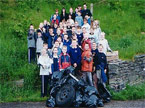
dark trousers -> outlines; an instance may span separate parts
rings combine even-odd
[[[28,49],[28,61],[29,63],[34,62],[35,62],[36,56],[36,48],[31,47],[29,48]]]
[[[80,76],[81,65],[76,65],[78,66],[74,69],[75,73],[76,76]]]
[[[48,92],[48,85],[49,79],[49,75],[41,75],[41,97],[47,96]]]
[[[38,65],[38,61],[40,54],[38,51],[36,54],[37,63]]]

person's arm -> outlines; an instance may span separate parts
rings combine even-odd
[[[62,69],[61,60],[61,56],[63,55],[60,55],[59,60],[59,69]]]
[[[42,61],[42,56],[40,56],[38,60],[38,63],[41,67],[42,65],[43,70],[45,68],[44,64],[45,66],[43,59]]]
[[[107,69],[107,58],[105,54],[104,55],[104,68]]]
[[[107,40],[106,39],[106,43],[107,49],[108,51],[112,52],[112,51],[109,45]]]
[[[78,55],[77,64],[79,64],[80,66],[81,62],[81,50],[82,49],[78,48],[78,53],[79,51]]]
[[[88,11],[90,18],[92,15],[92,14],[90,10],[88,10],[89,12]]]

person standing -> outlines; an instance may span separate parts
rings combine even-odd
[[[84,47],[85,48],[83,53],[82,54],[81,63],[82,61],[82,68],[81,66],[82,74],[83,74],[82,77],[87,83],[88,80],[88,84],[91,86],[93,86],[92,76],[93,66],[93,59],[91,51],[89,47],[89,45],[87,42]]]
[[[41,83],[41,97],[47,96],[48,94],[48,89],[47,91],[48,85],[48,80],[52,73],[52,69],[51,68],[53,61],[48,55],[46,49],[42,49],[41,54],[41,55],[38,60],[38,62],[40,65],[40,69]]]
[[[36,36],[34,28],[35,27],[31,24],[29,29],[28,32],[27,40],[28,42],[28,62],[30,63],[35,61],[36,57]]]

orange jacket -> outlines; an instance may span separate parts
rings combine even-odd
[[[81,60],[82,64],[81,70],[84,71],[88,72],[92,72],[93,68],[93,60],[91,50],[85,50],[82,54],[82,62]],[[89,58],[90,61],[88,61]]]

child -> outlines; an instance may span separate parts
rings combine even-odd
[[[40,55],[41,51],[43,47],[43,41],[41,32],[39,31],[37,34],[36,49],[37,61],[38,63],[38,59]]]
[[[36,50],[36,36],[34,28],[35,27],[31,24],[29,29],[27,38],[28,42],[28,61],[30,64],[33,60],[34,63],[35,59],[36,54],[35,56]]]
[[[94,33],[94,29],[92,28],[90,28],[89,38],[91,41],[91,43],[96,42],[94,43],[98,44],[98,38],[96,34]]]
[[[85,16],[85,18],[86,18],[89,25],[91,25],[91,19],[88,15],[87,13]]]
[[[106,56],[103,52],[103,45],[99,44],[98,48],[99,52],[98,54],[95,54],[94,59],[94,64],[96,72],[97,78],[98,79],[104,82],[105,84],[107,82],[107,78],[105,72],[106,74],[107,65],[107,61]],[[99,71],[97,70],[101,70],[101,72]]]
[[[81,49],[76,45],[78,45],[77,40],[72,40],[72,42],[69,53],[70,54],[71,64],[75,69],[76,73],[77,72],[81,69]]]
[[[78,45],[81,46],[81,43],[83,38],[83,34],[81,32],[81,27],[79,25],[77,28],[77,33],[76,33],[78,41]]]
[[[56,49],[57,47],[57,56],[59,57],[62,52],[61,48],[60,47],[59,42],[56,40],[52,49],[53,51],[55,47]]]
[[[99,40],[98,44],[102,44],[103,48],[103,53],[106,55],[108,49],[111,53],[112,52],[111,48],[109,46],[108,42],[105,38],[105,33],[103,32],[101,32],[100,42]]]
[[[47,41],[48,45],[48,49],[52,49],[54,43],[54,39],[53,28],[49,28],[48,40]]]
[[[97,46],[95,42],[93,42],[92,45],[92,50],[91,50],[93,57],[98,54],[98,51]]]
[[[99,25],[100,25],[100,24],[98,20],[94,20],[93,25],[94,33],[97,37],[99,41],[100,39],[101,29]]]
[[[75,20],[75,13],[73,13],[73,8],[71,7],[70,6],[69,15],[71,15],[71,17],[73,20],[74,22]]]
[[[78,15],[77,17],[76,15],[75,21],[77,21],[80,27],[81,26],[83,25],[83,19],[81,15],[81,12],[79,10]]]
[[[52,22],[51,22],[53,26],[55,22],[58,26],[59,22],[59,19],[58,21],[57,17],[55,13],[53,16]]]
[[[84,51],[82,54],[82,60],[81,58],[82,65],[81,69],[83,74],[82,76],[85,81],[89,80],[88,81],[89,85],[92,86],[93,86],[92,78],[92,74],[91,74],[93,66],[93,59],[91,51],[89,47],[89,45],[90,44],[86,43],[85,42]]]
[[[87,21],[87,19],[84,19],[84,23],[82,27],[82,28],[85,27],[87,32],[89,33],[90,31],[90,26]]]
[[[68,53],[70,48],[71,42],[71,41],[66,33],[65,35],[64,33],[64,38],[63,45],[66,45],[67,47],[67,51]]]
[[[67,50],[67,46],[64,45],[62,48],[62,53],[59,58],[59,69],[61,70],[66,68],[70,66],[71,66],[70,56],[68,55]]]
[[[61,50],[63,45],[62,38],[60,35],[57,39],[57,40],[59,44],[59,48],[60,46]]]
[[[69,14],[68,18],[70,18],[66,21],[69,21],[72,26],[74,24],[74,20],[73,20],[71,15]]]
[[[53,59],[52,72],[59,71],[59,67],[58,58],[58,48],[56,47],[54,47],[53,52]]]
[[[51,58],[50,60],[50,57],[48,55],[46,50],[44,49],[42,49],[41,55],[38,60],[38,61],[40,65],[40,69],[41,83],[41,97],[47,96],[47,93],[48,89],[47,91],[48,85],[48,80],[51,74],[52,74],[51,67],[51,66],[53,62]]]
[[[52,52],[49,48],[48,50],[48,44],[46,43],[43,44],[43,49],[45,49],[46,50],[49,57],[52,58]]]
[[[82,43],[82,50],[84,50],[84,47],[87,42],[89,44],[89,48],[91,51],[91,41],[88,37],[88,35],[90,34],[86,33],[82,36],[84,36]]]

